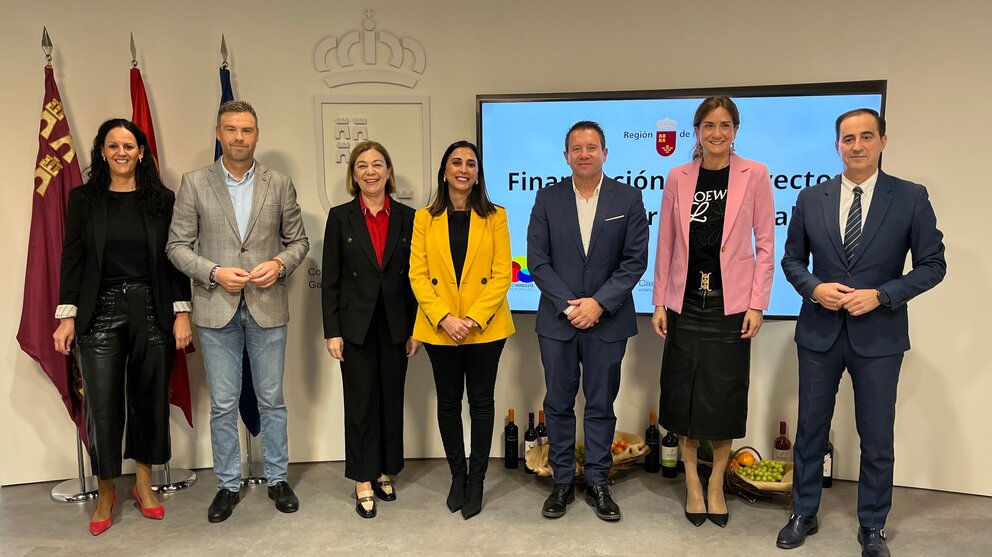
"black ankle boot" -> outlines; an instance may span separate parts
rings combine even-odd
[[[483,480],[470,478],[466,484],[464,501],[461,510],[464,519],[468,519],[480,513],[482,508],[483,492]]]
[[[447,499],[447,505],[450,511],[453,513],[463,508],[466,494],[466,475],[456,475],[453,476]]]

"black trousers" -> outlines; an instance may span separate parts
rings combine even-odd
[[[344,341],[342,369],[345,435],[345,476],[357,482],[373,481],[383,474],[392,475],[397,474],[404,468],[403,424],[404,410],[404,389],[408,360],[405,354],[405,341],[397,344],[391,341],[387,317],[380,294],[365,341],[360,344]]]
[[[101,290],[90,330],[78,336],[80,364],[84,390],[84,404],[92,469],[101,480],[108,480],[120,476],[122,467],[121,444],[125,438],[124,457],[148,464],[165,464],[171,457],[169,418],[169,380],[175,352],[173,336],[162,331],[157,319],[150,287],[143,283],[115,285]]]
[[[443,445],[452,476],[463,476],[467,474],[470,479],[483,480],[486,474],[491,448],[495,415],[494,402],[494,391],[499,359],[505,344],[505,338],[494,342],[453,346],[424,344],[431,361],[437,394],[437,417]],[[471,449],[468,468],[466,472],[463,426],[461,415],[463,393],[467,390],[471,423]]]

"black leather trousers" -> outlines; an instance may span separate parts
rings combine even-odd
[[[78,340],[92,472],[104,481],[121,475],[122,464],[121,449],[122,439],[126,437],[124,456],[146,464],[163,464],[171,458],[169,419],[169,380],[176,348],[171,335],[162,331],[157,319],[150,286],[142,283],[129,283],[104,288],[100,292],[92,325]]]

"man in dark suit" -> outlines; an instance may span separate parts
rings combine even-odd
[[[865,556],[889,556],[883,528],[891,505],[894,460],[893,437],[897,383],[904,352],[909,349],[907,301],[940,283],[946,272],[942,236],[924,186],[889,176],[879,170],[879,160],[886,143],[885,121],[872,109],[857,109],[841,115],[836,122],[837,150],[843,161],[843,175],[800,192],[789,227],[782,265],[786,277],[804,299],[795,332],[799,364],[799,415],[795,448],[794,513],[777,538],[777,547],[789,549],[802,545],[806,536],[818,531],[817,514],[821,492],[821,463],[841,375],[846,367],[851,376],[855,395],[855,415],[862,448],[858,495],[859,539]],[[903,274],[907,252],[912,254],[912,270]],[[808,266],[812,255],[812,273]]]
[[[584,414],[586,501],[595,508],[598,518],[618,521],[622,516],[607,487],[607,473],[612,464],[611,446],[616,420],[613,405],[619,390],[621,362],[628,338],[637,334],[636,316],[631,292],[647,267],[648,225],[640,191],[605,177],[602,168],[607,156],[605,134],[596,122],[582,121],[574,124],[566,135],[564,154],[573,176],[538,192],[532,211],[528,231],[528,266],[541,294],[536,324],[547,388],[544,404],[550,443],[549,457],[556,483],[541,512],[550,519],[564,516],[568,503],[574,501],[575,443],[575,399],[581,377],[586,403]]]

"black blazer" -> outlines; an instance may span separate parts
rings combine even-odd
[[[410,286],[408,273],[413,225],[415,211],[408,206],[391,199],[388,230],[383,257],[383,266],[379,266],[359,200],[356,196],[352,201],[332,208],[328,214],[324,237],[322,268],[322,301],[324,338],[342,337],[355,345],[364,343],[381,289],[392,342],[397,344],[406,341],[412,334],[417,305]]]
[[[108,213],[108,197],[104,195],[89,200],[97,186],[85,185],[70,190],[61,265],[59,305],[69,304],[77,306],[75,325],[77,334],[85,334],[90,327],[95,310],[102,277],[102,266],[106,237],[107,220],[113,216]],[[165,249],[175,196],[167,189],[168,203],[165,215],[155,216],[142,212],[151,269],[151,287],[159,324],[165,334],[172,337],[174,320],[173,301],[191,301],[191,288],[189,279],[175,268],[166,257]]]

